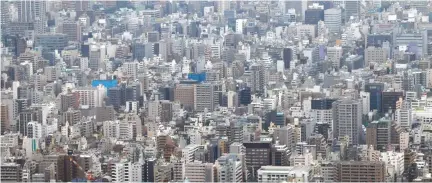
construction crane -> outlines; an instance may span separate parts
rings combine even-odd
[[[90,172],[86,172],[72,157],[69,157],[69,159],[76,167],[77,165],[77,168],[83,172],[85,173],[83,174],[85,174],[88,181],[93,181],[94,179],[93,174],[92,176],[92,172],[88,171]]]

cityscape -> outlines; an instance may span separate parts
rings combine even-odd
[[[1,0],[1,33],[0,178],[0,182],[271,182],[277,183],[300,182],[432,182],[432,1],[421,0],[132,0]]]

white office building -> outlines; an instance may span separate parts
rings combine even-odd
[[[324,22],[330,33],[338,33],[340,32],[341,24],[341,9],[333,8],[332,9],[328,9],[324,11]]]
[[[309,182],[312,180],[313,174],[313,170],[308,166],[262,166],[258,171],[258,182]]]

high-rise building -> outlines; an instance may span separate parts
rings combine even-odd
[[[290,67],[291,62],[293,59],[293,54],[294,56],[292,48],[283,48],[283,53],[282,53],[284,65],[284,69],[289,69]]]
[[[398,124],[400,124],[400,127],[405,129],[410,128],[413,122],[413,119],[411,102],[404,100],[401,105],[399,109],[398,107],[395,112],[395,119]]]
[[[27,123],[27,137],[30,138],[34,138],[38,139],[42,137],[43,133],[42,135],[42,125],[39,123],[35,121],[34,121]]]
[[[75,109],[79,107],[79,94],[75,92],[71,93],[60,94],[60,102],[61,106],[60,107],[60,111],[64,112],[68,110],[70,108],[75,108]]]
[[[1,24],[1,28],[2,30],[6,30],[6,26],[8,26],[11,20],[11,12],[9,12],[9,9],[11,5],[10,3],[6,1],[2,1],[1,4],[1,21],[2,19]]]
[[[62,114],[62,118],[63,120],[61,121],[66,122],[70,123],[69,124],[69,125],[73,125],[78,123],[81,120],[82,116],[81,112],[80,110],[76,110],[71,108],[70,107],[67,111]]]
[[[6,130],[10,130],[10,122],[11,116],[9,116],[9,107],[5,104],[1,104],[0,107],[0,116],[1,130],[0,134],[3,135]]]
[[[35,47],[42,47],[44,52],[53,52],[57,49],[59,53],[60,52],[68,45],[68,38],[66,34],[54,33],[49,33],[45,34],[35,35]]]
[[[246,87],[242,89],[239,92],[239,103],[242,105],[246,105],[246,106],[251,103],[252,99],[251,101],[251,89],[250,87]]]
[[[195,144],[190,144],[188,145],[184,148],[182,150],[182,158],[183,158],[185,163],[190,163],[194,161],[194,156],[195,152],[199,150],[200,148],[200,146]]]
[[[245,175],[244,162],[237,156],[232,154],[228,154],[218,158],[217,161],[219,165],[220,166],[216,167],[217,177],[215,182],[244,182],[243,176]]]
[[[68,21],[64,21],[62,26],[63,34],[66,34],[67,36],[68,41],[81,41],[80,38],[82,33],[81,32],[81,27],[79,23],[75,21],[71,20],[66,20]]]
[[[214,98],[213,100],[214,94],[214,88],[212,84],[208,83],[203,83],[195,85],[195,90],[194,95],[195,93],[194,99],[195,107],[195,111],[200,112],[204,112],[206,108],[208,112],[209,112],[213,111],[214,105]]]
[[[377,110],[379,113],[381,110],[382,92],[384,89],[384,84],[382,83],[370,83],[365,85],[365,92],[369,92],[370,94],[370,110]]]
[[[37,121],[37,112],[33,110],[27,109],[25,109],[19,113],[18,124],[16,125],[17,131],[23,135],[27,135],[28,132],[26,131],[28,130],[27,125],[30,121]]]
[[[47,8],[46,1],[28,0],[21,0],[16,2],[18,3],[16,4],[18,12],[18,22],[33,22],[35,25],[35,31],[37,34],[41,34],[45,33],[46,23],[47,20],[46,15],[46,10]]]
[[[337,8],[332,8],[324,11],[324,20],[325,24],[328,29],[330,33],[339,33],[341,29],[342,13],[341,9]]]
[[[314,4],[308,7],[310,8],[306,10],[305,13],[305,24],[312,24],[317,25],[319,21],[323,21],[324,19],[324,7],[317,4]]]
[[[391,121],[386,119],[380,119],[380,120],[369,123],[366,130],[366,144],[369,146],[367,147],[372,146],[377,150],[384,150],[388,148],[388,147],[391,143]]]
[[[426,53],[427,53],[427,46],[425,42],[424,43],[425,37],[422,33],[418,32],[420,33],[401,33],[394,35],[394,45],[395,47],[407,45],[407,49],[406,51],[411,53],[415,55],[414,59],[417,59],[421,57]]]
[[[248,143],[243,143],[246,149],[246,164],[248,171],[251,175],[248,179],[248,181],[256,181],[258,178],[257,170],[263,166],[271,165],[272,158],[271,155],[271,143],[269,142],[246,142]]]
[[[288,125],[280,128],[274,129],[274,131],[273,135],[279,140],[279,144],[287,146],[289,150],[291,150],[295,147],[296,141],[297,140],[293,137],[295,136],[294,126],[293,126],[289,124]]]
[[[89,54],[89,68],[95,71],[97,71],[99,69],[101,62],[101,51],[99,47],[100,46],[95,45],[91,45],[90,47]]]
[[[341,182],[381,182],[385,181],[386,174],[385,163],[378,161],[343,161],[336,164],[336,171],[334,181]]]
[[[312,170],[310,166],[263,166],[259,168],[258,173],[258,178],[257,182],[284,182],[295,181],[293,180],[300,182],[312,182],[313,176]]]
[[[404,95],[403,92],[399,92],[385,91],[386,92],[382,92],[381,110],[380,112],[384,113],[389,112],[390,109],[392,113],[395,112],[396,108],[396,103],[401,97],[402,99]]]
[[[324,99],[312,99],[311,102],[311,109],[314,110],[312,109],[323,110],[327,110],[332,108],[332,103],[336,101],[336,99],[326,98],[322,98]]]
[[[177,84],[174,90],[174,101],[177,101],[181,103],[186,110],[193,110],[195,106],[195,85],[193,84]]]
[[[137,40],[136,39],[132,45],[132,53],[133,59],[137,59],[138,61],[142,61],[144,57],[145,58],[153,58],[154,54],[154,44],[151,42],[146,42]]]
[[[348,143],[356,145],[360,143],[360,137],[362,128],[362,108],[361,101],[354,100],[350,99],[342,99],[344,100],[337,101],[333,103],[333,138],[340,139],[348,135],[350,142]]]
[[[346,1],[345,4],[345,22],[349,22],[347,21],[350,20],[351,17],[358,20],[360,16],[361,10],[361,4],[359,0],[353,0],[351,1]]]
[[[0,180],[3,182],[21,182],[23,177],[22,174],[23,173],[21,165],[17,163],[2,163],[1,166],[1,178]]]
[[[80,106],[87,106],[91,108],[98,107],[102,107],[103,100],[105,91],[103,89],[102,91],[98,88],[78,88],[74,89],[74,92],[77,92],[79,97],[79,102]]]
[[[308,145],[314,145],[315,147],[315,152],[316,156],[320,155],[322,157],[320,158],[326,159],[328,156],[330,152],[330,149],[328,145],[327,144],[326,138],[321,134],[314,134],[308,138],[307,141]]]
[[[111,170],[110,175],[112,179],[113,182],[124,182],[125,180],[125,175],[126,175],[125,171],[125,167],[123,163],[113,163],[115,164],[111,165]]]
[[[343,52],[342,47],[338,46],[334,46],[336,47],[328,47],[327,50],[327,55],[328,59],[332,64],[333,67],[339,69],[341,65],[341,60]]]
[[[239,143],[243,143],[243,122],[241,121],[231,121],[230,124],[228,131],[229,144],[232,144],[236,142]]]
[[[272,146],[272,165],[275,166],[288,166],[289,164],[289,157],[291,156],[291,152],[286,145],[282,145],[276,144]]]
[[[262,93],[264,92],[265,82],[265,78],[264,67],[261,65],[253,64],[250,69],[251,71],[251,92],[254,93]]]
[[[75,178],[85,178],[86,177],[81,174],[81,177],[80,177],[79,173],[81,170],[72,162],[74,161],[78,162],[79,157],[74,155],[59,155],[57,161],[57,166],[56,175],[57,175],[56,179],[57,181],[68,182],[72,181]]]
[[[369,63],[383,63],[388,60],[387,59],[388,52],[385,48],[379,47],[375,47],[369,46],[371,47],[366,48],[365,53],[365,65],[366,67],[369,66]]]
[[[213,163],[203,163],[199,161],[193,161],[195,162],[187,163],[185,165],[185,178],[190,181],[193,182],[212,182],[214,179]]]
[[[362,101],[362,106],[363,110],[362,110],[363,112],[362,113],[363,115],[367,115],[370,111],[370,93],[362,91],[360,91],[360,98]]]

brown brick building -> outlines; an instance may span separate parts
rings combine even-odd
[[[385,182],[385,177],[386,171],[384,162],[364,161],[344,161],[337,163],[336,168],[335,177],[333,181],[338,182]]]

